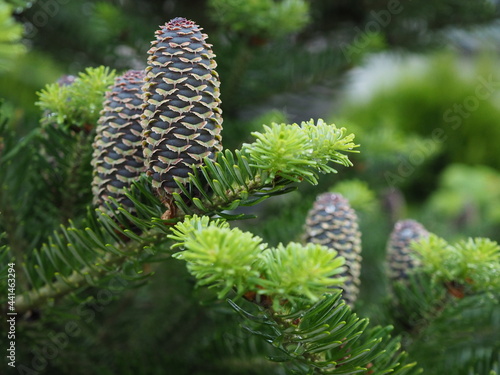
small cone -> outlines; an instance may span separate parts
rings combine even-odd
[[[92,164],[93,168],[93,176],[92,189],[95,205],[108,214],[113,215],[106,204],[110,202],[110,196],[128,208],[129,212],[134,212],[134,205],[124,194],[125,189],[129,188],[132,182],[137,180],[145,170],[145,165],[142,150],[142,128],[140,122],[140,118],[142,111],[142,88],[144,75],[143,71],[130,70],[122,76],[116,78],[115,83],[106,94],[104,105],[96,130],[96,134],[93,146],[94,148]]]
[[[346,259],[346,271],[339,276],[346,277],[347,280],[344,286],[343,297],[349,306],[353,306],[359,292],[361,263],[361,236],[358,225],[356,213],[350,206],[348,201],[342,195],[333,193],[325,193],[318,196],[312,208],[309,212],[306,221],[304,241],[326,246],[335,250]]]
[[[408,274],[410,270],[418,266],[420,263],[416,257],[412,255],[411,243],[418,240],[429,236],[429,232],[419,223],[413,220],[404,220],[396,222],[396,223],[390,236],[387,248],[387,260],[389,277],[392,282],[408,279]]]

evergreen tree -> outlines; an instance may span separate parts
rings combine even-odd
[[[240,3],[209,1],[206,9],[214,9],[211,21],[225,26],[242,47],[234,55],[247,65],[230,67],[228,85],[220,85],[217,62],[224,68],[231,63],[223,60],[237,44],[228,44],[216,58],[208,37],[196,22],[180,17],[171,19],[148,37],[154,40],[139,70],[118,64],[83,69],[78,75],[61,77],[38,92],[39,122],[18,128],[8,105],[1,106],[0,133],[0,281],[2,314],[15,317],[15,325],[3,318],[2,331],[16,335],[7,341],[7,352],[15,355],[1,367],[21,374],[156,373],[199,374],[352,374],[441,374],[494,374],[499,372],[500,246],[487,238],[474,238],[452,242],[434,235],[415,222],[397,223],[387,243],[388,267],[396,265],[403,277],[381,274],[390,291],[381,296],[375,312],[367,313],[362,269],[379,254],[361,251],[360,235],[369,250],[370,223],[381,213],[369,190],[357,183],[332,188],[340,192],[319,195],[316,205],[307,199],[297,206],[292,223],[286,218],[300,194],[318,193],[322,180],[353,165],[349,157],[358,152],[355,136],[346,129],[319,119],[294,123],[268,121],[257,130],[233,137],[242,128],[232,124],[231,108],[259,93],[246,78],[255,72],[260,60],[273,54],[264,45],[274,43],[274,28],[279,26],[283,37],[304,27],[319,4],[285,0],[280,2],[260,1],[262,11],[275,15],[255,35],[247,30],[253,19],[232,18]],[[79,63],[91,63],[107,56],[117,32],[104,23],[88,37],[96,58],[87,57]],[[109,18],[121,23],[122,30],[142,26],[127,21],[131,16],[110,3],[89,3],[93,8],[92,28]],[[76,17],[78,5],[59,6],[52,20],[64,19],[81,31],[89,27]],[[19,18],[36,14],[37,6],[15,0]],[[12,37],[6,55],[22,53],[18,38]],[[229,118],[223,118],[224,88],[228,88]],[[10,17],[3,24],[16,35],[20,33]],[[138,19],[156,5],[153,1],[140,10]],[[266,211],[282,205],[283,209],[271,216]],[[297,20],[296,29],[283,20]],[[231,139],[229,148],[225,143],[227,129]],[[326,61],[339,61],[325,53]]]

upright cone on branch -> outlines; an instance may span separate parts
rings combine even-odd
[[[343,297],[349,306],[353,305],[359,292],[361,264],[361,236],[357,220],[357,216],[347,200],[341,194],[331,193],[323,193],[317,197],[315,202],[306,219],[304,241],[323,245],[338,251],[339,256],[343,256],[346,260],[345,266],[346,270],[343,274],[339,275],[347,278],[343,288]]]
[[[389,277],[391,281],[395,281],[406,280],[408,277],[408,272],[419,265],[418,259],[412,255],[411,243],[418,240],[429,236],[429,232],[421,224],[414,220],[402,220],[395,223],[387,245],[387,250],[386,254],[387,260]]]
[[[106,203],[112,204],[109,198],[111,197],[128,208],[130,212],[134,212],[134,205],[124,194],[125,189],[130,187],[131,183],[137,180],[145,170],[145,165],[142,150],[142,128],[140,122],[140,118],[142,111],[142,92],[141,88],[143,84],[144,71],[130,70],[123,75],[115,79],[115,83],[107,93],[96,130],[96,134],[93,146],[94,150],[92,159],[93,173],[92,189],[94,198],[94,204],[112,216]]]
[[[156,31],[156,37],[148,53],[148,62],[144,87],[144,112],[142,118],[142,124],[144,131],[144,155],[146,159],[147,173],[153,178],[153,186],[165,202],[169,202],[171,193],[179,191],[174,178],[185,184],[193,165],[200,164],[205,157],[211,157],[222,149],[221,140],[222,119],[220,105],[219,77],[215,70],[216,64],[210,44],[206,43],[207,35],[202,33],[200,27],[193,22],[183,18],[174,18]]]

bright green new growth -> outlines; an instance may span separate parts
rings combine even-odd
[[[195,237],[197,233],[201,231],[205,228],[209,226],[213,226],[221,228],[229,228],[229,223],[225,221],[221,220],[212,220],[207,216],[200,216],[194,215],[188,219],[187,217],[184,221],[178,222],[171,230],[172,234],[168,237],[176,242],[170,247],[175,248],[184,246],[186,241]]]
[[[338,256],[338,252],[321,245],[313,244],[302,245],[292,242],[285,246],[281,243],[275,248],[266,249],[260,256],[263,273],[263,279],[259,284],[263,287],[257,293],[272,296],[277,310],[280,297],[286,296],[286,299],[294,305],[305,298],[315,303],[324,293],[330,292],[332,286],[340,286],[345,281],[344,277],[332,277],[343,272],[344,258]]]
[[[464,285],[468,285],[472,290],[480,291],[494,290],[500,288],[500,246],[495,242],[485,238],[470,238],[466,240],[462,240],[452,245],[448,244],[445,240],[435,235],[431,234],[429,237],[413,244],[413,249],[419,254],[422,259],[422,266],[425,272],[432,275],[434,282],[456,282]]]
[[[315,124],[313,120],[299,124],[278,124],[274,123],[270,126],[264,125],[265,133],[255,132],[251,134],[258,139],[251,144],[244,144],[242,150],[248,154],[254,167],[267,170],[269,174],[268,181],[272,180],[276,177],[283,177],[297,182],[304,179],[313,184],[318,184],[318,173],[336,173],[335,169],[328,165],[329,161],[346,166],[352,165],[348,157],[341,152],[358,152],[353,149],[359,146],[353,143],[354,134],[346,135],[346,128],[338,128],[334,125],[328,125],[321,119]]]
[[[196,216],[176,225],[173,230],[175,235],[170,238],[180,238],[184,251],[176,253],[172,256],[186,261],[189,272],[198,279],[198,285],[207,285],[219,289],[218,298],[222,299],[234,286],[240,295],[247,291],[245,288],[249,280],[259,278],[259,271],[253,265],[261,251],[261,246],[262,239],[254,236],[248,232],[243,232],[237,228],[230,229],[228,225],[224,225],[207,223],[205,219]]]
[[[465,280],[470,279],[474,284],[474,288],[483,289],[494,289],[498,290],[500,286],[500,247],[497,242],[491,240],[486,238],[468,238],[470,239],[460,241],[454,246],[461,256],[459,258],[459,269],[458,278]]]
[[[86,68],[84,73],[80,73],[70,84],[62,84],[56,83],[48,84],[45,88],[38,92],[39,100],[36,104],[48,114],[44,119],[44,124],[56,124],[61,127],[66,129],[72,126],[82,127],[87,126],[94,127],[97,122],[103,106],[104,95],[110,85],[114,84],[115,74],[115,70],[112,70],[108,67],[101,66],[96,68]]]
[[[319,170],[324,173],[328,173],[335,170],[325,165],[331,161],[346,166],[353,166],[348,157],[340,152],[359,152],[352,149],[359,146],[353,143],[355,135],[351,133],[348,136],[346,128],[338,128],[333,124],[327,124],[322,119],[318,119],[317,123],[312,119],[306,122],[302,122],[300,126],[307,135],[309,142],[315,145],[311,155],[313,159],[317,161]]]
[[[174,226],[169,237],[177,242],[173,247],[183,246],[184,250],[173,255],[177,259],[185,260],[189,271],[198,281],[198,285],[206,285],[219,289],[218,298],[224,298],[233,288],[239,296],[252,291],[272,298],[275,309],[279,309],[281,303],[288,302],[295,305],[301,301],[316,301],[333,286],[337,286],[343,283],[344,279],[331,277],[342,272],[345,259],[337,256],[337,252],[323,246],[311,244],[304,246],[297,243],[291,243],[286,246],[280,245],[276,248],[268,248],[261,238],[235,228],[231,229],[226,223],[221,221],[209,222],[207,217],[199,217],[195,215]]]

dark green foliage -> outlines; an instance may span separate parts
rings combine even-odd
[[[207,37],[195,23],[182,18],[175,18],[163,26],[156,33],[156,39],[152,44],[149,54],[144,88],[145,102],[143,118],[146,163],[149,175],[153,177],[153,185],[158,191],[160,195],[165,197],[179,189],[175,180],[186,183],[192,165],[200,164],[203,158],[210,157],[222,149],[220,132],[222,121],[219,94],[219,82],[214,55],[209,44],[204,41]]]
[[[495,18],[495,6],[487,0],[480,0],[473,3],[461,0],[440,0],[430,3],[423,0],[388,2],[382,2],[375,0],[363,1],[364,9],[365,25],[369,22],[375,22],[379,27],[380,32],[384,34],[389,43],[407,48],[420,48],[438,43],[440,30],[457,25],[463,27],[485,23]]]
[[[346,270],[341,276],[348,277],[345,283],[342,287],[343,291],[343,298],[347,301],[349,305],[353,305],[359,292],[361,265],[361,234],[359,231],[357,215],[354,210],[350,207],[349,203],[342,195],[333,193],[323,193],[317,197],[313,207],[309,212],[306,219],[304,241],[323,245],[335,250],[346,259]]]
[[[398,332],[409,332],[412,334],[418,334],[421,330],[425,328],[429,321],[435,318],[448,300],[445,289],[441,287],[436,288],[432,283],[429,276],[421,272],[414,272],[406,279],[393,282],[391,286],[392,293],[389,304],[389,308],[390,316]]]
[[[137,180],[145,170],[145,164],[142,149],[142,127],[140,123],[143,102],[142,97],[142,88],[144,76],[144,72],[131,70],[117,78],[111,90],[107,92],[103,110],[100,117],[93,146],[93,157],[92,161],[93,177],[92,187],[94,198],[94,204],[107,213],[113,215],[107,205],[113,205],[108,198],[113,198],[131,210],[135,209],[132,203],[125,195],[125,189],[129,188],[132,182]]]
[[[428,236],[429,232],[419,223],[414,220],[401,220],[395,224],[392,232],[391,232],[386,251],[389,277],[392,282],[397,281],[401,281],[408,278],[408,274],[413,268],[417,267],[420,263],[415,252],[411,249],[411,243],[419,240]]]
[[[53,344],[68,324],[77,324],[81,332],[50,358],[40,358],[37,374],[95,374],[284,375],[284,367],[266,358],[287,359],[285,366],[294,374],[321,374],[315,362],[324,363],[344,354],[334,372],[352,373],[358,364],[366,375],[415,373],[415,367],[424,366],[426,375],[488,375],[499,367],[497,289],[484,294],[465,282],[476,262],[478,242],[463,242],[457,248],[468,295],[460,299],[428,275],[411,275],[387,294],[383,262],[387,237],[394,221],[412,214],[431,230],[449,237],[449,217],[456,235],[471,236],[469,223],[476,223],[473,236],[498,236],[497,184],[491,174],[462,169],[463,179],[450,178],[430,202],[434,209],[422,214],[421,197],[435,189],[437,173],[453,158],[496,161],[496,95],[485,101],[461,123],[445,123],[443,113],[476,93],[460,89],[462,62],[470,62],[476,48],[464,30],[452,30],[455,48],[467,50],[458,70],[448,63],[430,79],[421,79],[423,94],[413,101],[409,95],[395,95],[388,101],[395,106],[375,105],[373,111],[357,108],[356,129],[349,122],[337,121],[356,134],[356,141],[362,144],[362,157],[353,159],[353,177],[361,178],[375,194],[371,196],[359,185],[335,185],[358,212],[363,235],[363,266],[361,291],[356,300],[356,313],[386,328],[365,328],[341,302],[337,294],[325,304],[302,307],[299,320],[291,320],[239,299],[238,304],[257,317],[266,316],[269,324],[245,323],[256,335],[237,329],[238,315],[204,287],[193,290],[194,281],[178,261],[170,259],[169,228],[186,214],[196,213],[208,219],[259,217],[246,223],[248,229],[265,228],[258,233],[272,248],[298,239],[305,215],[318,191],[328,191],[339,179],[336,175],[323,176],[318,166],[301,164],[322,161],[322,150],[311,160],[307,150],[317,150],[304,143],[300,154],[293,155],[294,165],[281,164],[272,170],[262,170],[272,153],[252,154],[240,147],[261,124],[273,121],[251,118],[277,105],[286,118],[272,119],[278,123],[297,122],[328,114],[311,112],[345,81],[342,72],[364,60],[368,53],[396,45],[411,49],[443,42],[451,28],[482,22],[491,18],[494,2],[459,0],[422,1],[272,0],[189,0],[110,1],[5,0],[15,6],[15,14],[0,14],[1,38],[16,19],[15,43],[0,43],[0,65],[9,68],[0,75],[0,95],[6,99],[5,111],[11,119],[6,126],[0,125],[0,287],[5,291],[5,263],[15,260],[18,280],[19,317],[17,328],[18,365],[33,366],[34,350]],[[113,214],[92,211],[91,147],[102,100],[94,84],[107,88],[112,83],[100,79],[78,86],[71,78],[88,66],[106,65],[120,71],[143,68],[149,40],[156,26],[179,14],[204,26],[217,55],[223,94],[226,149],[189,166],[187,181],[175,181],[172,205],[178,204],[177,218],[162,221],[165,207],[151,186],[151,175],[133,183],[121,204],[116,196],[107,199]],[[66,77],[53,87],[79,88],[58,102],[68,118],[50,109],[40,128],[36,92],[59,77]],[[386,170],[400,183],[407,201],[389,217],[382,205],[372,204],[387,184]],[[264,3],[282,7],[278,15],[264,10],[262,18],[257,12],[228,21],[208,3],[241,4],[241,10]],[[300,358],[300,349],[331,340],[340,345],[330,350],[331,357]],[[450,124],[447,140],[429,147],[433,129]],[[457,95],[424,118],[417,114],[451,93]],[[401,160],[419,160],[415,173],[400,177]],[[388,337],[390,323],[395,325],[404,349],[411,353],[410,361],[397,351],[400,339]],[[341,335],[354,327],[366,329],[344,345]],[[472,76],[487,79],[498,64],[487,65]],[[27,54],[9,54],[18,47],[22,23],[25,28],[23,43]],[[304,258],[296,257],[292,267],[282,264],[293,276]],[[294,183],[304,179],[321,185],[296,188]],[[385,26],[388,6],[399,9]],[[385,298],[391,300],[392,315],[383,311]],[[125,281],[118,289],[108,287],[117,277]],[[331,306],[335,311],[330,320],[320,314]],[[268,347],[259,332],[275,338]],[[464,213],[457,209],[474,194]],[[340,181],[350,172],[340,165]],[[448,269],[436,261],[438,275]],[[473,38],[495,29],[479,29]],[[337,112],[337,100],[325,110]],[[242,25],[264,22],[251,30]],[[356,343],[371,350],[361,354]],[[307,330],[316,324],[318,336]],[[83,111],[94,121],[81,120]],[[243,226],[242,221],[232,221],[231,226]],[[276,102],[273,94],[285,94]],[[420,366],[406,365],[416,359]],[[423,158],[414,157],[425,148]]]
[[[360,318],[341,300],[340,292],[327,294],[315,304],[288,315],[280,315],[264,309],[254,312],[250,312],[230,300],[231,305],[245,320],[245,329],[255,335],[259,336],[277,349],[278,354],[271,356],[271,360],[284,363],[289,374],[347,374],[368,372],[375,374],[383,374],[392,370],[394,374],[417,374],[421,372],[414,364],[408,362],[405,354],[399,352],[399,339],[390,339],[391,327],[379,327],[367,328],[369,320]],[[386,350],[380,350],[383,346]]]
[[[289,186],[292,181],[285,179],[276,179],[270,184],[261,184],[269,175],[250,165],[251,161],[248,156],[238,150],[234,152],[226,150],[217,154],[215,160],[204,158],[204,164],[198,167],[193,166],[188,181],[189,190],[177,179],[177,183],[180,193],[173,192],[173,199],[180,210],[185,214],[191,215],[197,213],[216,214],[229,219],[245,218],[245,214],[231,214],[227,211],[235,210],[240,206],[252,206],[270,197],[287,193],[296,189],[292,186]],[[191,204],[190,206],[185,202],[186,197]],[[195,196],[200,193],[200,197]]]
[[[48,178],[55,173],[53,166],[49,164],[46,158],[39,152],[44,149],[46,137],[37,129],[22,136],[17,133],[11,121],[4,117],[5,105],[0,101],[0,213],[0,233],[5,232],[6,236],[4,238],[17,262],[21,262],[24,257],[28,255],[33,247],[41,243],[45,237],[61,220],[65,220],[68,206],[67,193],[62,195],[56,186],[48,187],[47,182]],[[84,180],[88,188],[88,181],[85,176],[76,176],[78,181]],[[52,145],[58,145],[66,138],[62,137]],[[67,151],[67,147],[57,149],[60,152]],[[74,198],[82,195],[73,193]],[[53,164],[57,161],[52,159]]]
[[[498,302],[498,295],[480,294],[459,299],[451,295],[443,288],[438,288],[430,282],[429,276],[422,274],[413,274],[405,284],[398,282],[395,286],[394,292],[398,303],[391,306],[391,315],[396,327],[396,332],[401,332],[404,337],[404,347],[423,368],[425,374],[439,375],[446,373],[465,375],[490,375],[490,369],[494,369],[493,363],[499,359],[500,349],[496,335],[499,329],[498,320],[500,313],[500,306]],[[464,330],[463,327],[474,327],[470,330]]]
[[[133,185],[127,197],[134,205],[134,215],[130,214],[127,209],[120,206],[111,217],[105,213],[100,213],[97,217],[94,212],[88,212],[87,217],[76,226],[72,221],[68,226],[62,226],[48,238],[41,248],[34,250],[34,256],[20,263],[29,282],[30,288],[17,298],[16,310],[22,313],[44,304],[49,300],[62,298],[76,289],[105,285],[111,278],[122,277],[130,281],[129,286],[131,288],[148,275],[143,273],[142,264],[153,261],[157,256],[161,258],[169,250],[163,245],[166,240],[164,236],[169,230],[168,224],[173,223],[160,220],[163,206],[149,189],[150,180],[144,177]],[[118,202],[110,197],[110,203],[118,207]],[[137,228],[143,232],[140,236],[135,233]]]
[[[278,1],[268,0],[260,0],[247,2],[239,0],[209,0],[208,4],[210,11],[210,16],[218,23],[232,31],[242,33],[254,38],[256,43],[267,38],[276,38],[290,33],[299,31],[310,21],[309,16],[309,4],[303,0],[282,0]]]

